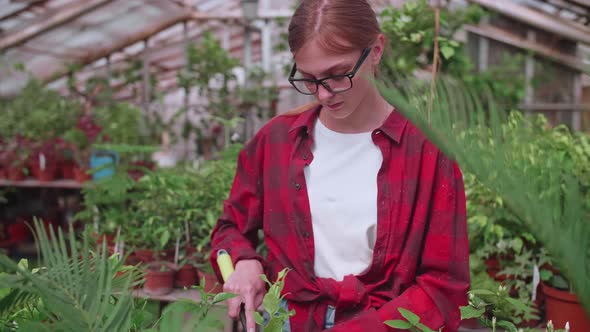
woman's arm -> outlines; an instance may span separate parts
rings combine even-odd
[[[262,173],[261,168],[263,156],[263,148],[261,148],[262,135],[256,135],[243,149],[239,154],[236,174],[233,183],[228,199],[224,202],[224,209],[223,214],[218,220],[211,237],[211,256],[210,260],[219,280],[223,280],[216,262],[218,249],[225,249],[230,255],[234,264],[241,260],[256,259],[264,265],[263,259],[255,250],[258,239],[258,231],[262,226],[262,204],[263,200],[262,183]]]

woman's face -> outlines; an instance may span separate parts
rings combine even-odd
[[[338,120],[343,120],[347,118],[359,108],[359,106],[366,96],[373,92],[374,87],[368,79],[374,76],[375,69],[380,59],[383,49],[383,39],[381,35],[352,80],[352,89],[338,93],[332,93],[320,84],[315,96],[322,105],[326,115]],[[359,50],[343,54],[336,54],[327,51],[318,44],[314,39],[307,43],[294,55],[294,59],[297,66],[297,78],[320,79],[336,75],[341,75],[351,73],[361,57],[363,50]]]

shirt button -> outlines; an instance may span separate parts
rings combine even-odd
[[[310,237],[310,234],[306,231],[303,232],[303,236],[306,240],[307,239]]]
[[[301,188],[301,186],[298,182],[297,184],[296,182],[295,187],[296,190],[300,190]]]
[[[308,158],[308,154],[303,154],[302,158],[304,159],[302,160],[307,160]]]

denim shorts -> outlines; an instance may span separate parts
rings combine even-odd
[[[324,329],[328,329],[333,327],[334,326],[335,318],[335,307],[328,305],[328,307],[326,313],[324,325]],[[283,326],[282,332],[290,332],[291,330],[289,321],[286,321]],[[287,311],[289,310],[287,301],[283,299],[280,304],[280,307]],[[263,325],[267,324],[269,318],[267,313],[265,311]]]

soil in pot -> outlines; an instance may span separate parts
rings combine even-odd
[[[590,320],[577,298],[575,294],[554,288],[542,282],[543,291],[545,295],[545,315],[546,321],[552,320],[555,328],[564,329],[566,322],[569,322],[571,332],[585,332],[590,331]]]
[[[185,264],[176,272],[175,283],[175,287],[180,288],[189,288],[194,285],[199,285],[199,279],[198,271],[196,267],[190,264]]]
[[[174,264],[166,262],[153,262],[149,263],[145,273],[145,282],[143,287],[145,292],[149,295],[164,295],[169,293],[173,290],[175,273]]]

